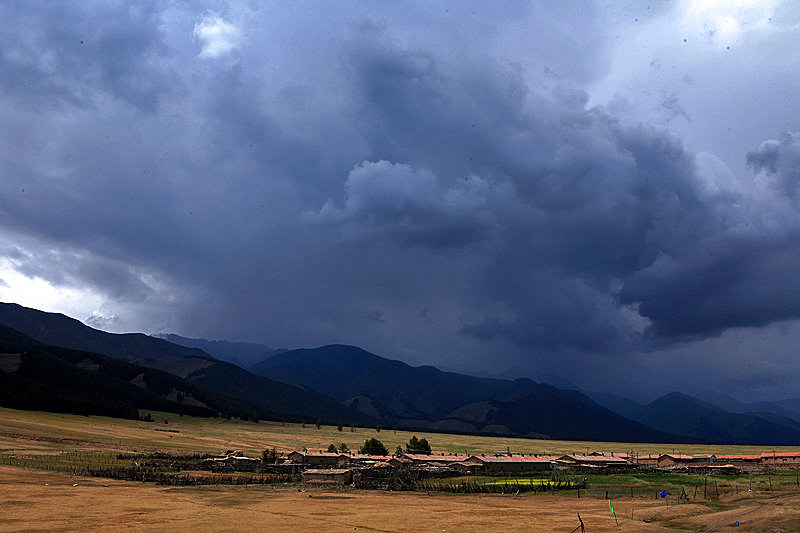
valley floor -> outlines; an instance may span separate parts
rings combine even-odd
[[[800,493],[739,495],[708,505],[690,503],[666,505],[653,500],[621,499],[613,501],[619,526],[609,511],[608,502],[602,499],[533,495],[508,496],[490,495],[457,496],[453,495],[319,489],[299,491],[293,488],[245,487],[168,488],[150,484],[124,482],[0,466],[0,499],[3,503],[0,531],[242,531],[382,531],[434,532],[503,531],[567,532],[578,526],[577,513],[581,514],[588,531],[662,532],[683,529],[702,531],[797,531],[800,524]]]
[[[742,531],[785,532],[800,531],[800,491],[791,483],[782,483],[780,490],[747,492],[742,488],[707,501],[693,495],[689,504],[646,497],[613,497],[616,520],[602,494],[577,494],[459,495],[440,493],[371,491],[283,485],[172,487],[58,473],[70,461],[112,461],[119,452],[164,450],[174,452],[213,451],[231,447],[257,451],[274,442],[284,449],[294,449],[313,440],[321,443],[347,439],[358,440],[376,431],[340,432],[334,427],[321,429],[172,417],[167,424],[142,424],[134,421],[0,409],[0,531],[293,531],[382,531],[457,532],[482,531],[570,532],[579,526],[578,513],[583,517],[587,532]],[[431,434],[426,436],[455,450],[505,448],[510,442],[505,440]],[[409,434],[384,430],[380,436],[393,445],[409,438]],[[529,441],[510,445],[579,447],[584,444]]]

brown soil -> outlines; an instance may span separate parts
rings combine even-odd
[[[342,491],[314,488],[300,492],[296,489],[282,488],[275,490],[268,487],[169,488],[152,485],[66,475],[2,466],[0,470],[0,496],[3,518],[0,522],[0,531],[118,531],[127,529],[141,531],[229,531],[252,530],[281,531],[501,531],[570,531],[579,525],[576,512],[580,512],[588,531],[668,531],[655,524],[648,524],[621,517],[626,507],[621,501],[616,506],[621,525],[617,527],[605,501],[537,496],[459,496],[367,491]]]
[[[237,531],[241,530],[294,531],[488,531],[569,532],[579,525],[577,515],[579,511],[589,532],[621,531],[630,532],[675,531],[668,526],[704,531],[796,531],[800,520],[800,494],[784,494],[777,497],[740,495],[713,508],[696,504],[645,504],[640,500],[615,500],[618,526],[605,500],[534,495],[477,495],[463,496],[308,488],[301,492],[296,489],[258,486],[240,487],[169,488],[152,485],[66,475],[2,466],[0,470],[1,531],[121,531]]]

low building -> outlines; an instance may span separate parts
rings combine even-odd
[[[287,454],[287,459],[293,463],[306,465],[329,466],[345,465],[349,462],[350,456],[344,453],[312,452],[304,452],[294,451]]]
[[[380,463],[386,463],[390,461],[393,457],[392,456],[374,455],[354,453],[354,454],[349,455],[349,463],[354,464],[368,466],[374,465]]]
[[[631,464],[638,465],[653,466],[657,466],[660,455],[633,455],[630,460]]]
[[[716,464],[729,465],[741,468],[752,467],[760,467],[762,460],[762,454],[725,454],[723,455],[716,455]]]
[[[338,485],[345,485],[353,483],[353,469],[307,469],[302,474],[302,483],[307,484]]]
[[[688,455],[676,454],[663,454],[659,456],[657,466],[664,468],[679,466],[685,466],[693,462],[693,456]]]
[[[222,452],[221,456],[217,457],[207,458],[203,460],[204,463],[229,464],[261,463],[261,458],[251,458],[244,456],[243,452],[236,450],[234,451],[230,451]]]
[[[505,473],[524,472],[545,471],[552,470],[556,468],[555,458],[550,456],[512,455],[473,455],[461,462],[462,465],[473,465],[481,470],[478,471],[485,473]]]
[[[557,458],[556,461],[560,466],[567,467],[603,468],[612,467],[622,467],[630,465],[628,461],[622,457],[606,455],[565,455]]]
[[[470,456],[466,455],[452,454],[410,454],[404,453],[400,458],[404,460],[410,460],[414,466],[420,466],[424,465],[433,466],[448,466],[453,463],[466,461]]]
[[[795,468],[800,467],[800,451],[796,451],[792,452],[766,452],[761,454],[761,462],[763,465],[775,467],[791,467]]]
[[[620,458],[626,461],[630,462],[630,458],[629,454],[622,452],[605,452],[595,451],[588,454],[588,456],[599,457],[613,457]]]

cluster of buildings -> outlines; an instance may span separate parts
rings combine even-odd
[[[774,468],[800,468],[800,452],[767,452],[755,455],[743,454],[699,454],[695,455],[669,454],[632,456],[625,453],[603,452],[593,452],[586,455],[572,454],[557,456],[545,456],[533,454],[466,454],[444,453],[423,455],[415,454],[404,454],[396,456],[376,456],[350,453],[301,452],[295,451],[283,457],[284,462],[304,467],[303,481],[307,483],[351,483],[360,468],[369,467],[381,468],[408,467],[434,470],[439,469],[471,475],[509,474],[558,470],[618,470],[644,468],[701,470],[731,473],[745,469]]]
[[[348,484],[353,482],[365,468],[389,471],[399,468],[410,468],[433,475],[440,473],[444,475],[497,475],[542,472],[559,470],[598,471],[614,471],[644,468],[672,471],[697,471],[726,473],[765,468],[791,468],[800,469],[800,452],[766,452],[759,454],[702,454],[688,455],[672,453],[656,455],[634,455],[612,452],[594,452],[585,454],[569,454],[557,456],[530,454],[459,454],[455,453],[411,454],[407,453],[389,456],[371,455],[349,452],[345,453],[294,451],[279,458],[279,465],[302,473],[303,482],[310,483]],[[261,462],[261,458],[247,458],[239,450],[223,452],[219,457],[205,459],[213,467],[226,465],[237,470],[256,468]]]

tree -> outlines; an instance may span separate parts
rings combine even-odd
[[[341,421],[339,421],[337,426],[337,430],[341,432],[343,430],[343,426]]]
[[[278,454],[277,450],[274,448],[268,449],[263,450],[261,458],[262,462],[269,464],[274,464],[277,462]]]
[[[383,428],[384,427],[380,424],[376,425],[376,430],[379,434]]]
[[[382,442],[375,438],[371,438],[366,440],[363,446],[359,449],[359,453],[363,454],[374,455],[388,455],[388,450]]]
[[[406,446],[406,453],[415,454],[429,454],[432,452],[431,447],[428,442],[426,438],[418,439],[414,434],[411,438]]]
[[[335,444],[331,443],[328,447],[326,451],[329,453],[337,453],[337,448]]]
[[[315,424],[316,429],[320,429],[321,427],[321,419],[317,419],[317,420]]]
[[[345,443],[340,443],[338,450],[341,453],[346,453],[350,451],[350,450],[347,444]]]
[[[401,445],[398,445],[395,451],[395,453],[394,455],[399,457],[400,456],[403,454],[403,449]]]

